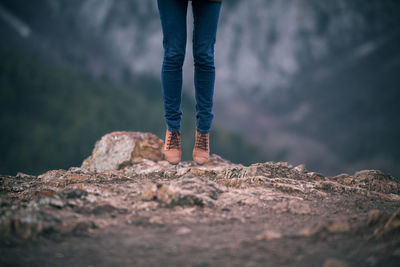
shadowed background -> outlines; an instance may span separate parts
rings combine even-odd
[[[215,118],[211,135],[211,152],[238,163],[246,164],[268,161],[288,161],[294,165],[305,163],[308,169],[330,175],[362,169],[380,169],[395,176],[400,177],[400,152],[399,148],[400,128],[400,77],[400,2],[395,0],[353,0],[331,1],[307,0],[226,0],[223,4],[215,49],[217,78],[215,90],[214,107]],[[94,142],[108,132],[119,130],[153,132],[163,139],[165,131],[161,98],[160,71],[162,59],[162,34],[155,0],[58,0],[48,1],[0,0],[0,174],[14,174],[18,171],[37,174],[49,169],[66,168],[79,165],[91,152]],[[195,125],[192,51],[189,41],[184,69],[183,122],[183,160],[191,160]],[[188,31],[192,30],[192,17],[188,11]]]

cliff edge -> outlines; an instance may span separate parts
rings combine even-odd
[[[307,170],[304,165],[293,166],[286,162],[264,162],[245,166],[230,162],[212,153],[209,162],[201,166],[191,161],[182,162],[177,165],[172,165],[165,161],[161,152],[163,141],[153,134],[138,132],[111,132],[97,141],[91,155],[85,159],[80,167],[72,167],[67,170],[50,170],[36,177],[21,173],[14,176],[0,175],[0,264],[11,265],[133,266],[349,266],[400,266],[400,184],[397,179],[378,170],[364,170],[351,174],[341,174],[331,177]]]

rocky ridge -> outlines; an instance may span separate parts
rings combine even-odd
[[[372,266],[384,265],[395,266],[400,262],[400,184],[397,179],[378,170],[364,170],[351,174],[341,174],[331,177],[308,171],[304,165],[294,166],[286,162],[264,162],[246,166],[230,162],[213,153],[208,163],[200,166],[189,160],[173,166],[164,160],[161,151],[163,141],[153,134],[137,132],[113,132],[104,136],[96,143],[91,155],[85,159],[80,167],[72,167],[67,170],[50,170],[38,176],[19,173],[15,176],[0,175],[0,237],[3,263],[26,263],[23,258],[16,257],[19,247],[24,246],[28,248],[25,253],[34,253],[34,266],[50,260],[35,250],[46,251],[53,255],[52,262],[58,264],[67,262],[80,265],[96,262],[96,257],[86,255],[76,256],[80,247],[94,247],[98,250],[120,254],[133,265],[148,263],[152,265],[189,265],[216,266],[221,264],[258,266],[268,261],[275,265]],[[100,262],[106,265],[120,264],[121,258],[106,258]],[[56,257],[56,249],[64,251],[61,257]],[[112,240],[113,250],[105,240]]]

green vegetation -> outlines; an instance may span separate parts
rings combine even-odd
[[[49,169],[68,168],[72,166],[80,166],[82,160],[90,154],[95,142],[108,132],[121,130],[132,131],[149,131],[164,139],[165,128],[161,97],[151,97],[139,89],[139,85],[135,83],[135,88],[115,84],[105,79],[96,79],[88,75],[48,63],[38,56],[2,51],[0,55],[0,121],[1,125],[0,138],[0,174],[14,174],[18,171],[34,174],[39,174]],[[263,151],[254,145],[246,143],[240,136],[223,131],[213,126],[211,137],[211,151],[235,162],[246,164],[267,159]],[[191,100],[184,96],[182,106],[184,113],[182,123],[183,160],[191,160],[191,152],[193,145],[195,120],[193,104]]]

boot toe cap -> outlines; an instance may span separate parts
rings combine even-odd
[[[202,164],[206,163],[209,159],[209,156],[207,152],[201,153],[203,152],[195,151],[194,150],[193,156],[193,160],[198,164]]]
[[[178,164],[181,160],[181,153],[178,151],[164,151],[164,156],[167,161],[172,164]]]

